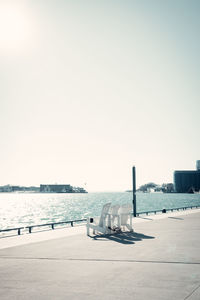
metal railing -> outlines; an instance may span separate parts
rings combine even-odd
[[[18,235],[22,234],[21,233],[21,230],[25,228],[23,227],[19,227],[15,228],[10,228],[1,230],[0,228],[0,232],[6,232],[13,231],[17,230],[18,231]]]
[[[2,231],[0,228],[0,232],[17,231],[18,233],[18,235],[20,235],[22,230],[24,230],[28,229],[28,232],[31,233],[32,233],[32,229],[38,227],[36,228],[49,226],[52,228],[50,229],[55,229],[56,224],[57,225],[70,224],[72,228],[74,225],[74,223],[79,223],[84,222],[88,219],[80,219],[78,220],[65,221],[59,222],[55,222],[43,224],[34,225],[30,225],[23,227],[10,228],[6,229],[2,229]]]
[[[46,227],[50,226],[52,230],[53,229],[54,230],[56,225],[70,224],[72,228],[74,225],[74,223],[79,223],[87,221],[87,220],[85,217],[84,219],[74,220],[69,221],[55,222],[43,224],[33,225],[29,225],[24,227],[20,227],[4,229],[0,229],[0,233],[2,232],[17,231],[18,235],[20,235],[22,230],[24,230],[28,229],[28,232],[31,233],[33,228]],[[136,215],[137,216],[147,214],[145,215],[161,213],[166,213],[169,211],[174,212],[172,211],[178,210],[176,211],[191,209],[196,208],[200,208],[200,205],[194,205],[196,206],[191,206],[175,208],[167,208],[169,209],[164,208],[159,210],[145,211],[141,212],[137,212]]]
[[[200,205],[196,205],[194,206],[181,207],[175,208],[165,208],[158,210],[147,211],[139,212],[136,213],[137,216],[144,214],[148,215],[150,214],[165,213],[169,212],[169,211],[173,212],[173,211],[188,210],[186,209],[200,208]]]

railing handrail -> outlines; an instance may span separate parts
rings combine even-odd
[[[14,228],[0,229],[0,232],[9,231],[21,229],[24,229],[26,227],[16,227]]]
[[[64,221],[58,222],[54,222],[42,224],[38,224],[34,225],[36,224],[25,226],[24,228],[34,227],[49,226],[53,225],[66,224],[77,222],[82,222],[87,220],[86,218],[84,219],[74,220]]]
[[[85,217],[84,219],[72,220],[68,221],[54,222],[42,224],[36,224],[35,226],[35,224],[22,227],[9,228],[5,229],[0,229],[0,232],[3,232],[18,230],[18,235],[22,234],[21,233],[21,230],[24,229],[29,229],[29,233],[33,232],[32,231],[32,228],[38,227],[51,226],[53,230],[55,225],[64,224],[71,224],[71,227],[73,227],[74,223],[81,222],[83,222],[87,220]]]

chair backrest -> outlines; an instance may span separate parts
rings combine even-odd
[[[110,207],[110,213],[113,215],[117,215],[119,211],[120,207],[120,205],[114,205]]]
[[[102,227],[103,227],[104,221],[106,217],[106,213],[108,213],[111,205],[111,203],[108,203],[104,205],[102,209],[101,215],[99,221],[99,226]]]
[[[110,211],[109,211],[111,215],[111,224],[113,225],[110,225],[114,228],[116,225],[118,228],[119,224],[119,217],[118,219],[119,215],[120,205],[114,205],[110,207]]]
[[[124,204],[126,205],[122,205],[120,208],[121,220],[121,225],[126,224],[130,215],[132,212],[132,206],[129,204]]]

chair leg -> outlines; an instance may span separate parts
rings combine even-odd
[[[130,224],[131,230],[129,231],[133,232],[134,230],[133,231],[132,219],[132,215],[130,215]]]
[[[109,229],[108,227],[105,231],[105,234],[112,234],[113,232],[110,226]]]
[[[87,236],[91,235],[89,233],[89,226],[87,226]]]
[[[126,226],[130,232],[133,232],[133,228],[128,224],[126,224]]]
[[[121,220],[120,215],[116,218],[118,218],[118,227],[121,228]]]

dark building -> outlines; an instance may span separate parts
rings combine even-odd
[[[186,171],[175,171],[174,174],[174,179],[175,191],[179,193],[190,193],[199,192],[200,190],[200,176],[199,161],[197,161],[197,170]]]
[[[86,193],[88,192],[84,189],[80,187],[74,187],[68,184],[53,184],[55,185],[49,184],[41,184],[40,187],[40,192],[43,193]]]
[[[43,184],[45,185],[40,185],[40,192],[44,192],[49,193],[47,192],[54,193],[72,193],[73,191],[73,187],[70,185],[66,185],[60,184],[50,185],[52,184],[47,185]]]

